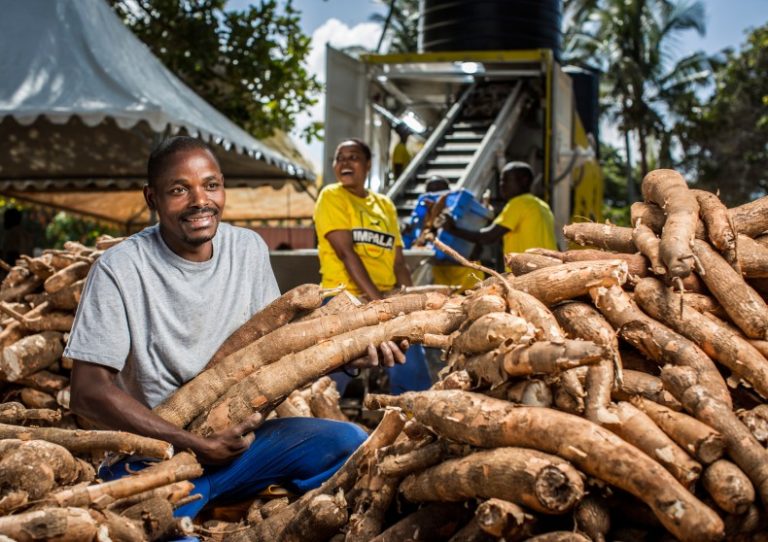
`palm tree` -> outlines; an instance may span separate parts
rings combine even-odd
[[[604,110],[616,121],[624,134],[627,163],[631,167],[631,134],[637,136],[641,174],[645,175],[649,169],[649,142],[652,138],[662,142],[663,151],[668,155],[670,147],[668,120],[675,112],[674,104],[694,86],[708,81],[711,76],[708,59],[701,51],[677,60],[674,53],[675,38],[680,32],[692,29],[701,34],[705,33],[704,8],[702,1],[668,0],[570,0],[571,9],[575,9],[577,14],[573,21],[581,27],[565,33],[566,44],[565,50],[572,60],[594,63],[603,71],[603,84]],[[629,199],[634,200],[636,195],[634,183],[628,179]],[[660,156],[665,162],[670,156]]]
[[[371,16],[370,21],[381,23],[383,28],[381,38],[376,52],[380,52],[385,36],[390,36],[388,52],[397,53],[416,52],[418,47],[419,0],[387,0],[388,11],[386,16],[378,13]]]
[[[599,6],[600,0],[562,0],[563,20],[562,58],[568,63],[591,65],[588,55],[593,49],[591,45],[594,40],[593,34],[596,28],[596,17],[592,16]]]

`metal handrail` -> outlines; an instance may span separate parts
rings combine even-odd
[[[479,197],[486,187],[487,183],[483,184],[475,182],[484,176],[493,167],[496,147],[500,141],[507,141],[516,125],[522,109],[523,99],[522,92],[523,82],[519,81],[510,93],[496,117],[486,133],[471,161],[457,183],[456,189],[465,188],[469,190]]]
[[[393,202],[400,193],[435,149],[453,123],[459,115],[464,105],[476,87],[476,83],[472,83],[464,92],[460,98],[451,107],[448,112],[428,138],[420,152],[411,161],[395,182],[389,189],[386,194]]]

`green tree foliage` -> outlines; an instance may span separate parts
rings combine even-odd
[[[683,31],[694,30],[702,34],[705,30],[703,5],[701,1],[689,2],[681,0],[571,0],[566,4],[569,28],[565,33],[565,54],[570,62],[594,64],[603,71],[602,109],[617,122],[625,137],[625,154],[631,159],[631,143],[629,135],[634,133],[639,147],[640,177],[649,171],[655,153],[658,157],[658,163],[669,165],[673,144],[670,138],[672,120],[695,86],[707,84],[711,79],[710,59],[700,51],[679,59],[674,48],[676,35]],[[636,186],[632,182],[629,186],[629,200],[636,199]],[[658,142],[658,150],[651,147],[651,142]]]
[[[688,96],[688,116],[678,123],[677,129],[686,146],[684,164],[703,187],[713,190],[720,190],[721,197],[730,205],[740,204],[768,193],[768,23],[752,31],[739,51],[725,51],[725,62],[718,66],[715,73],[716,86],[714,94],[708,102],[702,104],[693,96]]]
[[[45,239],[48,246],[55,248],[62,248],[65,242],[70,241],[76,241],[89,246],[94,245],[98,237],[105,234],[111,235],[116,237],[124,234],[117,228],[113,227],[64,212],[58,212],[47,224],[45,228]]]
[[[62,248],[65,242],[72,240],[88,245],[93,245],[98,237],[104,234],[119,236],[125,234],[118,228],[89,219],[63,212],[57,212],[51,208],[32,206],[14,199],[0,196],[0,254],[0,258],[8,257],[5,250],[10,246],[15,250],[20,250],[22,254],[33,255],[34,249],[57,248]],[[6,213],[12,210],[20,214],[20,222],[17,229],[6,231]],[[14,242],[10,242],[11,235],[15,237]]]
[[[604,191],[603,214],[604,218],[614,224],[621,226],[630,226],[630,209],[631,203],[628,198],[626,178],[627,172],[626,160],[618,148],[602,141],[600,147],[600,161],[604,182]],[[634,176],[639,175],[639,171],[635,167]]]
[[[112,6],[125,23],[152,51],[166,66],[201,96],[226,116],[256,137],[268,137],[276,128],[288,132],[294,127],[296,115],[312,106],[321,87],[317,80],[307,72],[305,61],[310,49],[310,38],[300,31],[298,11],[293,8],[291,0],[287,0],[281,9],[277,0],[262,0],[241,11],[226,9],[227,0],[110,0]],[[315,129],[304,134],[308,140],[317,135]]]

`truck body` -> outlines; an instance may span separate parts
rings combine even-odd
[[[370,143],[374,156],[369,183],[369,189],[385,193],[394,201],[402,222],[410,216],[431,175],[441,175],[449,181],[452,190],[466,189],[478,199],[497,200],[499,171],[508,160],[529,162],[536,175],[534,192],[549,203],[555,216],[557,229],[577,218],[601,220],[602,178],[596,159],[596,143],[593,135],[587,134],[577,111],[571,76],[562,69],[550,50],[441,52],[383,55],[364,55],[359,60],[328,46],[324,164],[324,184],[335,181],[331,167],[335,146],[344,138],[357,137]],[[412,160],[397,178],[392,175],[389,160],[396,139],[394,133],[404,124],[419,141]]]
[[[425,192],[425,183],[433,174],[447,178],[451,191],[467,190],[475,200],[489,203],[497,214],[505,203],[499,199],[499,172],[507,161],[516,160],[530,163],[535,175],[533,192],[550,204],[561,249],[567,246],[561,234],[562,226],[574,221],[602,221],[603,181],[597,158],[596,134],[587,132],[577,106],[572,76],[555,59],[551,50],[437,52],[364,56],[357,58],[328,46],[326,67],[325,142],[323,154],[323,184],[336,182],[332,169],[333,155],[338,142],[351,137],[361,138],[372,146],[373,160],[367,188],[387,194],[395,203],[402,226],[406,227]],[[281,287],[319,280],[316,250],[275,253],[273,258]],[[398,134],[405,126],[411,134],[407,145],[414,155],[399,177],[393,177],[390,159]],[[430,275],[419,270],[435,253],[428,247],[405,252],[418,284]],[[503,265],[500,250],[484,252],[484,259],[499,268]]]

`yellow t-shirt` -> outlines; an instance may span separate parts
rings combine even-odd
[[[405,169],[411,161],[411,153],[408,152],[408,149],[402,141],[397,144],[392,152],[392,170],[398,165],[403,166],[403,169]]]
[[[547,203],[530,193],[526,193],[509,200],[499,215],[494,219],[494,224],[498,224],[510,230],[503,237],[503,253],[522,252],[529,248],[544,248],[557,250],[554,228],[554,217]]]
[[[485,273],[464,266],[447,264],[438,264],[432,266],[433,284],[440,285],[458,286],[460,292],[470,289],[485,278]]]
[[[314,215],[315,227],[318,239],[318,252],[323,287],[334,288],[343,285],[355,296],[362,293],[359,287],[353,282],[344,265],[325,236],[331,231],[340,230],[351,230],[353,238],[354,250],[361,260],[375,286],[381,291],[391,290],[397,284],[394,270],[395,248],[403,246],[398,224],[396,210],[391,200],[384,195],[369,191],[367,196],[363,198],[356,196],[347,190],[338,182],[324,188],[321,192],[316,204]]]

